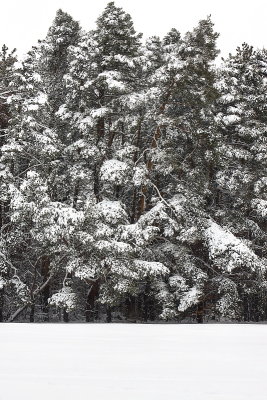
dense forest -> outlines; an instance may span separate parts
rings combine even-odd
[[[73,321],[121,321],[136,322],[149,321],[190,322],[267,320],[267,50],[255,50],[245,43],[218,65],[217,35],[210,17],[200,21],[194,29],[183,36],[174,28],[162,39],[154,35],[145,42],[135,30],[130,16],[111,1],[98,19],[95,30],[85,32],[71,16],[59,9],[45,39],[38,42],[21,61],[4,44],[0,57],[0,321],[40,322]]]

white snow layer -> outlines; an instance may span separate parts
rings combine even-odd
[[[216,262],[222,257],[220,264],[223,264],[223,268],[229,272],[238,267],[243,265],[247,265],[249,267],[253,270],[260,269],[265,269],[264,265],[260,261],[255,253],[240,239],[236,237],[229,231],[223,228],[216,223],[211,221],[208,230],[207,228],[205,234],[209,247],[210,257]]]
[[[267,346],[267,325],[171,325],[85,324],[1,324],[0,336],[1,350],[0,377],[0,400],[90,399],[105,400],[171,400],[175,399],[190,400],[266,400],[267,387],[266,372]]]
[[[202,294],[203,292],[195,286],[186,292],[186,294],[181,298],[180,303],[178,309],[180,312],[184,312],[185,310],[198,302],[199,298]]]
[[[118,184],[122,184],[125,180],[126,172],[127,174],[128,167],[126,163],[115,159],[111,159],[104,162],[101,168],[101,178],[103,181],[107,181]]]

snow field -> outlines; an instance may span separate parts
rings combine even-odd
[[[2,324],[0,331],[0,400],[86,400],[170,400],[174,399],[187,400],[267,400],[267,325],[185,325],[85,324]]]

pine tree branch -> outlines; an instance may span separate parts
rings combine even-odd
[[[21,307],[14,313],[11,316],[8,320],[7,322],[14,322],[14,321],[23,311],[27,309],[27,307],[33,303],[33,301],[29,301]],[[48,279],[38,288],[33,292],[32,299],[34,300],[36,296],[40,294],[47,286],[50,282],[52,278],[52,275],[50,275]]]

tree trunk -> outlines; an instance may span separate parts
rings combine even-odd
[[[98,203],[99,202],[101,201],[100,193],[100,189],[99,172],[99,166],[97,165],[95,165],[93,173],[94,173],[94,181],[93,186],[94,194]]]
[[[131,222],[132,224],[135,223],[136,219],[136,208],[137,196],[137,192],[136,188],[134,188],[133,193],[132,207],[131,214]]]
[[[49,305],[48,301],[50,296],[50,286],[48,283],[42,292],[42,311],[44,315],[44,321],[49,321]],[[46,282],[49,275],[49,272],[50,260],[48,256],[43,256],[41,262],[41,273],[43,277],[43,282]]]
[[[63,310],[63,321],[66,323],[70,322],[69,321],[69,314],[65,308]]]
[[[126,300],[126,320],[129,322],[136,322],[136,298],[132,296],[129,296]]]
[[[35,310],[35,304],[32,304],[30,312],[30,322],[34,322]]]
[[[163,97],[162,102],[162,103],[159,108],[159,116],[164,114],[165,110],[165,109],[172,94],[172,91],[175,85],[175,77],[173,77],[170,82],[167,91]],[[141,196],[139,204],[139,207],[138,218],[141,216],[146,209],[147,203],[146,199],[147,191],[147,185],[143,185],[141,189]],[[158,146],[158,142],[161,136],[161,134],[163,127],[162,125],[157,125],[151,143],[151,147],[150,145],[151,150],[156,149]],[[146,166],[149,173],[151,173],[154,167],[153,161],[152,161],[150,156],[147,162],[146,161]]]
[[[196,315],[197,323],[203,323],[204,306],[204,303],[202,302],[200,302],[197,307]]]
[[[98,299],[99,291],[99,282],[97,281],[92,283],[90,288],[88,291],[86,305],[86,310],[85,314],[86,318],[86,322],[91,322],[97,319],[98,315],[98,312],[96,304],[96,300]]]
[[[112,318],[111,307],[109,306],[107,306],[106,311],[106,316],[107,314],[106,321],[107,323],[111,323],[112,322]]]
[[[77,208],[77,204],[79,192],[79,186],[80,188],[79,182],[77,182],[74,189],[73,202],[73,208],[77,209],[75,208]]]
[[[146,281],[145,288],[143,295],[143,299],[142,314],[142,318],[144,322],[148,322],[147,321],[150,317],[151,311],[150,309],[151,307],[149,294],[150,292],[150,283],[147,279]]]
[[[44,291],[44,290],[49,284],[52,277],[51,274],[46,281],[38,288],[33,292],[33,299],[37,298],[35,297],[37,296]],[[27,303],[25,304],[19,308],[16,312],[11,315],[7,322],[13,322],[22,312],[28,308],[29,304],[30,303]]]
[[[99,118],[99,120],[97,122],[97,145],[100,140],[100,139],[104,137],[105,133],[105,122],[104,118]]]

